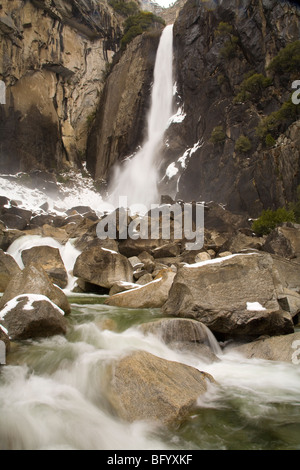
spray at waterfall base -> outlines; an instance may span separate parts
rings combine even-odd
[[[146,206],[140,204],[127,206],[127,197],[120,197],[117,211],[113,205],[111,208],[111,212],[104,217],[97,225],[96,233],[98,238],[102,240],[108,239],[123,240],[129,239],[136,240],[165,240],[169,242],[171,240],[185,240],[185,250],[199,250],[203,248],[204,242],[204,204],[200,203],[177,203],[170,205],[164,205],[152,204],[149,211]]]

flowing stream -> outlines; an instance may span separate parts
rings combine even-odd
[[[123,166],[116,168],[114,177],[110,186],[112,192],[108,200],[116,206],[118,206],[120,197],[126,197],[127,205],[143,205],[150,209],[151,204],[158,204],[159,200],[157,188],[158,176],[157,172],[159,153],[163,137],[173,110],[173,26],[169,25],[164,30],[162,34],[157,53],[154,72],[154,80],[151,99],[151,105],[148,117],[147,126],[148,135],[146,141],[142,147],[133,158],[127,160]]]
[[[102,297],[80,296],[70,298],[73,313],[68,317],[69,328],[66,337],[60,336],[32,341],[14,343],[6,365],[0,369],[0,449],[73,449],[98,450],[209,449],[253,450],[300,449],[300,367],[291,364],[271,362],[260,360],[247,360],[235,353],[219,354],[220,361],[210,364],[196,353],[186,353],[171,349],[158,338],[151,335],[144,335],[137,325],[161,317],[160,310],[132,310],[106,306]],[[137,422],[129,424],[121,421],[112,413],[101,393],[101,381],[107,365],[113,360],[135,350],[144,350],[163,358],[184,363],[210,373],[217,380],[217,385],[211,386],[206,394],[200,397],[196,411],[177,427],[166,429],[153,423]]]

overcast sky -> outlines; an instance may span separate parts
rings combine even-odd
[[[175,2],[175,0],[154,0],[155,2],[163,7],[167,7]]]

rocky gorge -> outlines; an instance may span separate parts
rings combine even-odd
[[[0,212],[0,326],[0,376],[0,448],[155,448],[289,448],[298,448],[299,364],[300,280],[299,169],[299,106],[289,101],[291,81],[298,77],[299,9],[291,3],[255,0],[221,3],[190,0],[162,14],[167,22],[174,21],[174,113],[166,128],[159,166],[161,199],[155,210],[140,214],[127,207],[110,208],[106,200],[113,167],[127,161],[145,141],[150,92],[163,23],[155,17],[151,27],[124,46],[128,23],[114,2],[99,1],[2,2],[0,13],[0,58],[8,91],[8,106],[0,106],[1,147]],[[182,225],[188,207],[203,206],[203,246],[192,249]],[[289,59],[296,67],[278,73],[276,67],[291,44]],[[112,224],[114,236],[102,239],[99,230]],[[80,193],[89,188],[89,202],[79,200]],[[153,223],[159,230],[154,238],[147,232]],[[276,427],[272,424],[276,413],[279,417]],[[192,228],[197,228],[197,219],[192,218]]]

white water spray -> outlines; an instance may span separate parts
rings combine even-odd
[[[122,168],[117,167],[111,185],[111,191],[110,202],[114,205],[118,207],[119,197],[127,197],[128,205],[142,204],[150,208],[151,204],[159,203],[159,198],[157,186],[158,178],[157,163],[161,147],[164,134],[167,128],[169,119],[172,115],[173,101],[173,25],[169,25],[164,30],[161,37],[157,53],[154,74],[154,82],[152,92],[152,101],[147,123],[148,131],[148,136],[146,141],[143,146],[134,157],[126,162]]]

